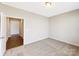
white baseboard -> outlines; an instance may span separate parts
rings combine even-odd
[[[53,37],[49,37],[50,39],[54,39],[59,41],[67,43],[72,45],[79,46],[79,44],[78,43],[74,43],[74,42],[62,39],[54,38]]]

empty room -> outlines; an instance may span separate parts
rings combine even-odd
[[[79,2],[0,2],[0,56],[79,56]]]

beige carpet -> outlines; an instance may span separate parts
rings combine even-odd
[[[5,56],[78,56],[79,54],[79,47],[75,46],[65,43],[55,40],[51,39],[45,39],[28,45],[22,46],[15,48],[10,49],[6,51]]]

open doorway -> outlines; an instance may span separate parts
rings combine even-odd
[[[16,47],[23,45],[23,38],[24,30],[23,32],[24,28],[24,20],[19,18],[7,17],[7,35],[8,39],[6,45],[6,49],[8,49]]]

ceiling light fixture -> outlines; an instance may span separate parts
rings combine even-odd
[[[50,2],[45,2],[45,6],[47,7],[51,7],[52,5],[52,3]]]

